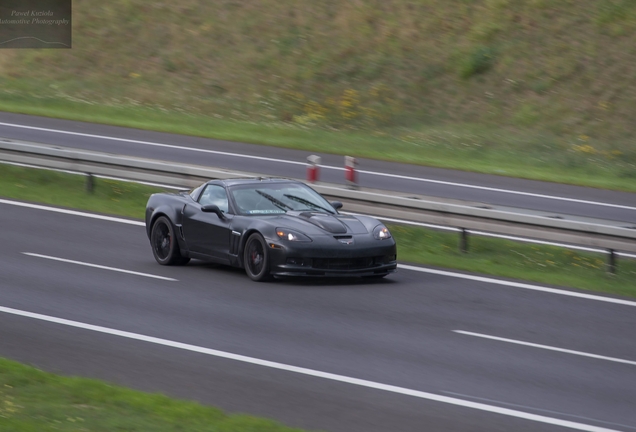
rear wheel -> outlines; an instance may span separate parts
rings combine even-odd
[[[184,265],[191,259],[182,257],[173,225],[167,217],[161,215],[155,222],[152,227],[151,234],[151,245],[154,257],[159,264],[164,265]]]
[[[255,281],[262,281],[269,280],[271,277],[269,273],[269,256],[265,241],[259,233],[253,233],[248,239],[245,246],[243,258],[246,273],[249,278]]]

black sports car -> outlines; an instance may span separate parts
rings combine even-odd
[[[244,268],[248,276],[255,281],[265,280],[271,276],[355,276],[380,278],[396,270],[396,244],[389,231],[382,223],[372,217],[340,215],[337,210],[343,206],[340,202],[328,202],[320,194],[301,182],[276,178],[253,178],[249,179],[211,180],[190,191],[154,194],[149,199],[146,209],[146,228],[156,262],[163,265],[183,265],[193,258]]]

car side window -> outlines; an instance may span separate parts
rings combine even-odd
[[[193,200],[197,201],[197,197],[198,198],[201,191],[205,186],[205,183],[191,190],[189,194]]]
[[[228,212],[228,199],[227,194],[225,190],[222,186],[216,185],[207,185],[201,195],[199,199],[199,204],[203,206],[212,204],[217,205],[222,212]]]

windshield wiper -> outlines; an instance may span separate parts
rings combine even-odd
[[[315,203],[303,198],[294,195],[288,194],[284,194],[284,196],[294,201],[307,205],[316,209],[320,209],[328,213],[333,214],[333,212]]]
[[[274,197],[267,193],[260,190],[255,190],[256,192],[270,201],[276,206],[283,210],[285,210],[285,208],[292,210],[292,207],[286,204]]]

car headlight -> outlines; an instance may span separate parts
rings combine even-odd
[[[392,237],[390,232],[383,224],[376,226],[373,231],[373,234],[374,238],[382,240],[387,239]]]
[[[276,233],[278,237],[284,240],[290,241],[303,242],[310,242],[311,240],[307,235],[302,234],[295,231],[284,228],[276,228]]]

